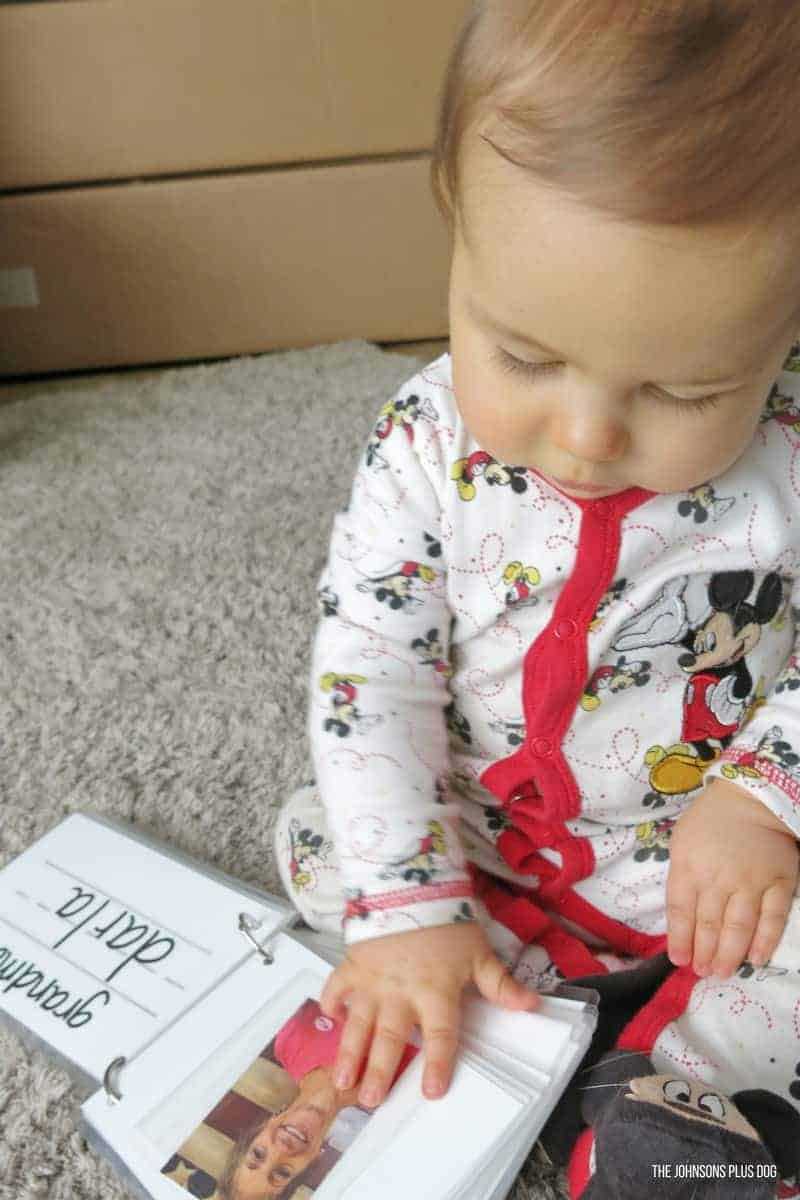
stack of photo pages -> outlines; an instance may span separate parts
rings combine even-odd
[[[165,1200],[191,1196],[219,1200],[375,1200],[404,1200],[412,1191],[417,1200],[503,1200],[590,1043],[597,1019],[597,992],[568,987],[543,997],[536,1012],[510,1012],[490,1003],[473,987],[464,990],[460,1044],[450,1089],[432,1101],[422,1095],[424,1049],[418,1027],[408,1042],[389,1095],[374,1111],[358,1105],[356,1089],[338,1092],[331,1081],[343,1024],[322,1013],[318,1001],[331,970],[345,955],[344,940],[306,928],[289,900],[247,886],[127,826],[90,813],[71,814],[0,871],[0,1016],[24,1041],[45,1051],[69,1071],[81,1089],[80,1126],[90,1145],[113,1164],[131,1195]]]

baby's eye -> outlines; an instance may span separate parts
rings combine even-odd
[[[551,362],[542,363],[520,359],[498,346],[492,354],[492,361],[508,374],[518,373],[531,378],[538,378],[553,374],[563,363]],[[695,398],[681,397],[652,386],[649,393],[656,399],[684,411],[702,411],[720,404],[721,392]]]
[[[650,388],[651,394],[657,399],[683,410],[701,411],[718,406],[722,394],[717,393],[695,398],[679,397],[657,388]]]
[[[541,363],[522,360],[511,354],[498,346],[492,356],[492,360],[504,371],[511,374],[518,373],[533,377],[549,374],[561,364],[557,363]]]

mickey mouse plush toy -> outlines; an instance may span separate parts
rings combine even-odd
[[[642,1200],[664,1197],[674,1200],[775,1200],[780,1181],[800,1172],[800,1114],[788,1101],[764,1089],[741,1090],[729,1097],[707,1085],[668,1074],[658,1074],[645,1054],[616,1048],[605,1053],[590,1070],[581,1089],[581,1115],[591,1128],[585,1129],[576,1143],[569,1165],[570,1194],[576,1200]]]

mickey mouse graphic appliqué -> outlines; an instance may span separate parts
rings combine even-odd
[[[678,665],[691,676],[684,693],[681,741],[669,747],[651,746],[644,759],[650,769],[649,784],[660,795],[685,794],[701,786],[704,772],[748,719],[754,685],[745,659],[762,638],[762,628],[777,616],[783,597],[783,580],[775,571],[764,576],[753,601],[748,600],[756,578],[751,570],[715,573],[707,582],[707,596],[698,595],[699,577],[681,576],[669,582],[656,600],[623,627],[614,643],[614,650],[626,651],[670,645],[683,646],[685,652],[678,657]]]
[[[475,479],[483,477],[488,485],[510,486],[513,492],[518,494],[526,492],[528,487],[526,476],[527,470],[526,466],[508,466],[499,462],[484,450],[477,450],[467,457],[456,460],[451,469],[451,478],[456,482],[460,500],[467,501],[474,499],[476,492]]]
[[[356,685],[369,682],[366,677],[356,674],[343,675],[332,672],[327,672],[319,678],[320,689],[331,696],[331,715],[324,720],[324,728],[326,732],[333,731],[340,737],[345,737],[354,731],[361,734],[366,733],[384,720],[382,714],[362,714],[356,705],[357,689]]]
[[[502,583],[506,589],[505,600],[507,606],[519,608],[523,606],[532,606],[538,603],[538,598],[531,590],[541,582],[541,576],[539,570],[533,565],[525,565],[520,561],[515,560],[507,564],[503,572]]]
[[[366,466],[384,470],[390,465],[380,453],[380,447],[395,429],[403,429],[412,445],[414,441],[414,423],[422,417],[434,423],[438,418],[438,413],[429,399],[421,399],[416,395],[411,395],[403,399],[390,400],[382,408],[375,426],[370,436],[365,453]]]
[[[436,573],[430,566],[414,561],[396,562],[379,575],[369,577],[355,585],[358,591],[364,593],[372,593],[379,603],[386,602],[392,610],[400,609],[409,612],[424,601],[413,593],[418,580],[427,586],[435,581]]]
[[[314,861],[324,861],[333,848],[332,840],[304,825],[295,818],[289,824],[289,834],[291,850],[289,865],[290,876],[293,888],[298,892],[312,890],[316,882],[314,867]]]

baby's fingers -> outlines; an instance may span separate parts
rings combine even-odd
[[[709,888],[699,894],[695,918],[695,929],[693,963],[693,969],[695,973],[702,976],[711,973],[711,964],[716,953],[725,912],[730,894],[715,888]]]
[[[694,939],[697,892],[690,876],[673,861],[671,865],[667,881],[666,900],[668,931],[668,955],[671,962],[677,966],[683,966],[691,961]]]
[[[747,958],[755,965],[761,965],[768,962],[780,939],[786,924],[794,893],[794,883],[789,880],[778,880],[765,891],[762,897],[760,915]]]
[[[450,1084],[459,1040],[460,1016],[460,993],[430,992],[419,1007],[425,1062],[423,1081],[423,1093],[428,1099],[443,1096]]]
[[[725,977],[740,966],[745,957],[759,918],[759,897],[743,892],[737,892],[730,896],[724,911],[723,924],[717,949],[711,965],[711,973],[720,977]]]
[[[384,998],[379,1002],[369,1058],[359,1090],[359,1103],[372,1107],[380,1103],[390,1091],[401,1058],[406,1048],[414,1022],[412,1009],[405,1000]]]
[[[368,996],[363,993],[356,993],[351,1000],[340,1039],[333,1075],[334,1086],[343,1091],[355,1085],[358,1078],[361,1065],[372,1040],[375,1021],[376,1003]]]

